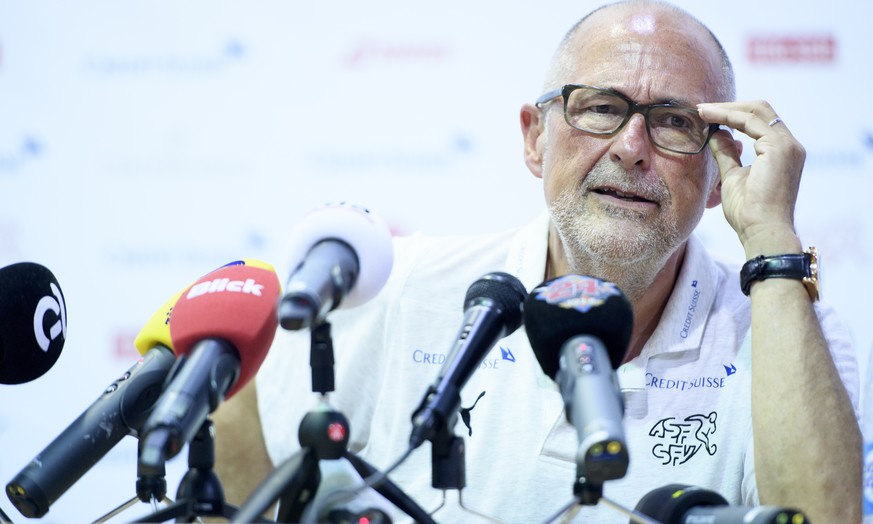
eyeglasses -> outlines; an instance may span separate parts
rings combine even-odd
[[[569,84],[548,92],[537,99],[536,106],[541,109],[546,104],[559,97],[563,97],[565,121],[573,128],[596,135],[612,135],[620,131],[635,112],[644,115],[647,132],[653,144],[668,151],[685,154],[697,154],[702,151],[713,134],[719,128],[719,124],[709,124],[702,120],[695,109],[669,103],[657,104],[638,104],[624,95],[611,90],[584,85]]]

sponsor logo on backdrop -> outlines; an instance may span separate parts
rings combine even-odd
[[[361,40],[353,44],[351,49],[342,55],[342,64],[349,68],[359,68],[368,66],[392,64],[399,65],[407,65],[411,63],[431,63],[445,61],[451,53],[444,44],[423,42],[383,42],[372,40]]]
[[[865,156],[863,150],[859,149],[813,149],[807,151],[807,157],[805,163],[806,167],[848,169],[855,170],[865,166]]]
[[[12,141],[9,145],[0,144],[0,174],[5,173],[13,173],[21,170],[30,162],[42,156],[45,148],[41,140],[33,136],[26,135]]]
[[[460,133],[423,144],[418,148],[399,148],[395,145],[387,144],[382,148],[369,148],[357,150],[349,148],[316,151],[303,158],[305,162],[319,169],[336,172],[359,172],[363,170],[383,171],[398,171],[406,173],[413,171],[432,171],[441,173],[454,167],[460,162],[469,159],[475,153],[476,145],[470,137],[462,133]]]
[[[855,137],[851,140],[844,140],[845,145],[838,148],[817,148],[813,142],[807,146],[807,153],[805,164],[806,168],[831,169],[837,169],[855,171],[866,171],[868,163],[873,159],[873,132],[864,130],[858,135],[853,133],[847,135]]]
[[[186,54],[184,51],[162,54],[154,52],[145,52],[138,54],[113,55],[108,53],[85,57],[85,68],[89,71],[106,75],[151,75],[156,74],[179,75],[210,75],[222,72],[243,60],[247,52],[245,45],[237,39],[232,38],[222,42],[217,42],[213,50],[199,53],[193,51]]]
[[[238,259],[241,252],[256,257],[269,247],[268,233],[256,230],[251,230],[241,235],[215,240],[210,244],[201,239],[196,242],[183,245],[170,245],[159,242],[146,243],[130,241],[126,243],[118,242],[113,243],[107,242],[101,254],[101,259],[112,265],[128,269],[143,269],[175,267],[189,267],[194,269],[192,275],[197,275],[226,261]]]
[[[125,361],[132,362],[140,356],[135,346],[134,342],[137,335],[138,331],[120,329],[114,334],[111,346],[111,355],[119,361]]]
[[[776,63],[831,64],[835,62],[837,54],[837,38],[831,34],[782,34],[780,35],[759,35],[750,37],[747,42],[747,57],[750,63]]]
[[[398,145],[396,140],[387,136],[384,143],[370,144],[357,147],[351,143],[347,145],[319,144],[307,151],[301,161],[317,170],[342,175],[348,173],[358,174],[363,171],[408,173],[412,172],[443,174],[457,168],[459,163],[468,160],[476,154],[477,145],[469,134],[461,131],[433,132],[423,135],[424,139],[405,145]],[[442,67],[453,59],[453,50],[447,43],[438,39],[424,41],[387,39],[374,36],[351,38],[338,55],[338,66],[355,75],[373,74],[373,69],[395,71],[407,76],[411,67],[421,67],[427,69]],[[414,80],[390,88],[406,92],[416,88]]]

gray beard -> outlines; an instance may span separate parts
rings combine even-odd
[[[549,213],[562,242],[571,272],[595,277],[613,282],[633,301],[639,298],[650,286],[669,258],[683,243],[676,220],[660,221],[654,226],[645,222],[645,218],[632,210],[615,207],[587,209],[586,195],[588,188],[607,183],[623,191],[636,193],[667,205],[670,201],[670,195],[663,182],[630,175],[614,163],[600,161],[595,166],[579,188],[568,188],[554,201],[549,204]]]

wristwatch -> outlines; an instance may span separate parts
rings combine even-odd
[[[740,282],[742,291],[745,295],[749,295],[751,286],[754,281],[763,280],[770,278],[788,278],[801,279],[811,299],[815,303],[820,297],[819,262],[818,251],[814,247],[810,247],[801,254],[789,254],[766,256],[762,255],[747,261],[743,266],[740,273]]]

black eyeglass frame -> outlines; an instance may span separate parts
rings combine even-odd
[[[681,151],[669,148],[657,143],[652,136],[650,125],[649,116],[651,109],[661,107],[677,108],[697,112],[694,108],[669,103],[655,104],[639,104],[623,94],[613,90],[582,84],[567,84],[559,88],[548,91],[535,100],[535,106],[542,110],[544,105],[561,96],[564,102],[564,118],[568,125],[582,132],[600,136],[610,136],[619,133],[634,114],[639,113],[643,115],[646,126],[647,133],[652,144],[658,147],[671,152],[691,155],[698,154],[703,151],[714,133],[720,128],[720,124],[709,124],[708,132],[704,141],[697,151]],[[590,89],[620,98],[628,104],[628,112],[619,126],[611,132],[597,132],[584,129],[580,129],[572,124],[567,113],[568,102],[570,94],[577,89]]]

